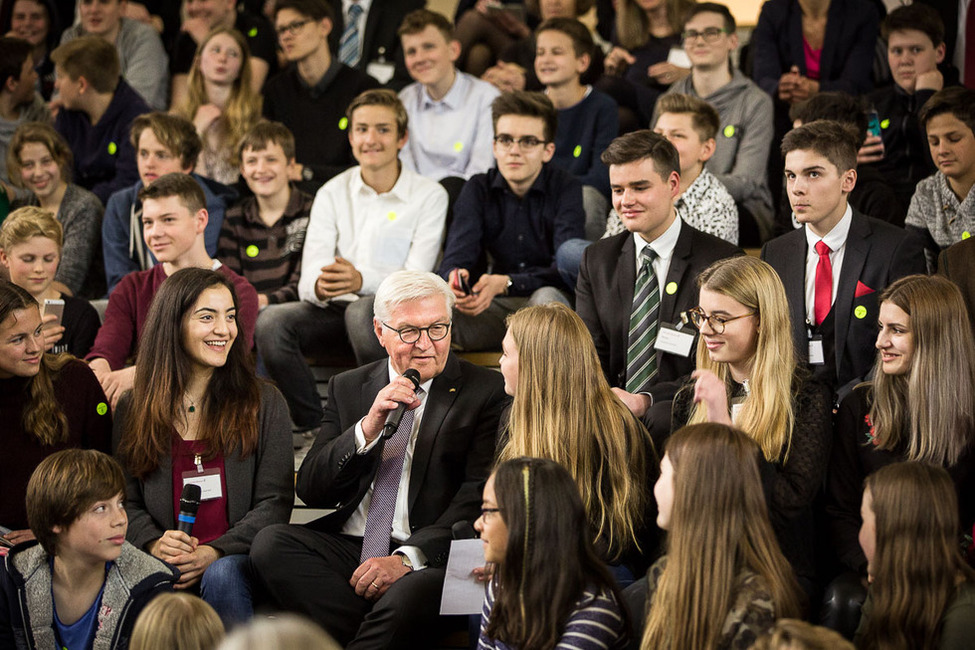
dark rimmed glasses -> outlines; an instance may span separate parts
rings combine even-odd
[[[436,323],[429,326],[420,328],[412,326],[409,326],[398,329],[382,322],[382,326],[397,333],[402,342],[409,344],[416,343],[420,338],[423,332],[426,332],[430,340],[436,342],[444,339],[448,334],[450,329],[451,323]]]
[[[727,323],[756,314],[754,311],[744,314],[730,317],[712,314],[708,314],[700,307],[696,307],[687,311],[687,314],[694,326],[701,330],[706,322],[715,334],[723,334]]]

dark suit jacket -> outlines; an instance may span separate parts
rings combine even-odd
[[[500,414],[507,400],[500,373],[459,360],[451,353],[442,373],[433,380],[422,417],[412,460],[409,493],[409,515],[411,535],[405,544],[421,548],[431,566],[442,566],[446,562],[453,523],[465,520],[471,522],[478,516],[483,485],[489,474],[493,458]],[[379,467],[384,441],[380,441],[365,455],[356,454],[354,426],[369,410],[378,392],[389,383],[387,359],[336,375],[330,382],[322,427],[297,476],[297,494],[309,507],[334,508],[334,512],[310,523],[310,528],[337,533],[358,507],[369,488]]]
[[[626,232],[594,243],[587,248],[582,259],[576,290],[576,309],[593,337],[603,370],[612,387],[625,387],[629,321],[636,278],[636,247],[631,233]],[[742,250],[727,242],[682,223],[666,279],[660,284],[664,287],[659,314],[659,322],[673,324],[679,321],[681,312],[698,305],[697,276],[712,263],[720,259],[743,254]],[[659,373],[656,384],[650,389],[655,401],[671,399],[679,387],[678,379],[692,372],[695,366],[694,348],[688,358],[658,351],[657,356]],[[676,292],[670,293],[665,287],[676,283]]]
[[[922,243],[903,229],[862,214],[854,209],[833,307],[835,327],[835,361],[837,375],[834,387],[842,390],[848,383],[863,379],[873,366],[876,358],[875,346],[880,292],[894,281],[906,275],[927,272]],[[798,229],[765,243],[760,257],[774,268],[783,282],[789,303],[794,341],[799,358],[805,361],[808,355],[806,322],[805,281],[807,246],[804,229]],[[862,317],[855,315],[860,306],[867,311],[860,310]],[[857,298],[858,283],[864,285]]]
[[[960,289],[967,308],[969,317],[975,333],[975,238],[970,238],[952,245],[941,252],[938,259],[938,273],[955,283]]]
[[[871,70],[878,35],[879,19],[876,8],[866,0],[833,0],[828,10],[826,30],[820,64],[820,91],[842,91],[855,95],[869,91],[872,87]],[[795,64],[802,74],[807,75],[802,36],[802,13],[798,0],[770,0],[763,5],[751,41],[754,59],[753,77],[757,84],[776,98],[779,79]]]
[[[425,4],[424,0],[397,0],[393,2],[386,0],[373,0],[366,18],[364,33],[360,35],[363,44],[361,57],[355,68],[365,72],[368,64],[383,57],[386,61],[395,64],[395,75],[386,86],[398,90],[412,81],[406,69],[400,39],[397,32],[405,15],[414,10],[423,8]],[[342,7],[342,0],[329,0],[335,16],[335,21],[329,37],[330,47],[334,55],[337,55],[339,43],[345,28]]]

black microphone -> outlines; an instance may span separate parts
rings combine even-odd
[[[188,535],[192,535],[192,530],[200,504],[201,498],[201,489],[199,485],[191,483],[184,485],[180,500],[180,511],[178,517],[178,523],[177,530],[184,532]]]
[[[406,410],[407,405],[399,402],[397,407],[388,413],[381,435],[384,440],[390,438],[395,432],[399,426],[403,415]],[[410,380],[414,386],[414,390],[418,389],[420,384],[420,376],[417,370],[410,368],[405,371],[402,376]]]

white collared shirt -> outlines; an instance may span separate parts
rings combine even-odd
[[[633,236],[635,244],[636,260],[636,273],[638,278],[642,262],[641,254],[644,247],[648,246],[658,255],[652,263],[657,279],[660,296],[662,301],[666,280],[676,244],[679,236],[682,223],[682,219],[678,211],[676,217],[670,227],[660,236],[652,242],[648,242],[638,233],[634,232]]]
[[[804,225],[804,232],[807,244],[807,255],[805,275],[805,298],[807,323],[815,323],[815,279],[816,269],[819,262],[819,255],[814,247],[822,239],[831,250],[830,257],[832,269],[832,280],[831,305],[835,302],[845,251],[845,247],[852,220],[852,209],[848,204],[842,218],[825,237],[820,238],[809,229],[808,225]]]
[[[303,251],[298,291],[300,299],[321,306],[328,304],[315,296],[315,285],[322,267],[333,263],[337,255],[352,263],[362,276],[362,285],[358,295],[374,294],[382,280],[392,272],[402,269],[432,271],[439,255],[443,238],[448,198],[446,190],[436,182],[403,168],[393,188],[381,195],[364,183],[358,165],[336,176],[319,189],[312,206]],[[345,294],[334,299],[349,302],[358,298],[357,294]]]
[[[392,522],[392,538],[400,543],[411,537],[408,502],[412,460],[418,434],[433,378],[419,385],[423,391],[419,397],[421,404],[413,411],[414,417],[410,437],[405,451],[403,467],[398,487]],[[359,537],[363,536],[374,487],[373,482],[356,510],[343,525],[342,534]],[[418,547],[408,546],[399,546],[395,552],[405,554],[410,560],[414,569],[418,570],[426,566],[426,557]],[[354,434],[357,454],[363,455],[371,451],[379,441],[379,437],[367,445],[360,421],[355,424]],[[388,374],[390,382],[399,376],[388,360]]]

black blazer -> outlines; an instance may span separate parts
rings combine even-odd
[[[940,252],[938,259],[938,273],[950,280],[958,286],[964,299],[973,328],[975,333],[975,239],[970,238],[954,244]]]
[[[444,566],[448,554],[452,525],[459,521],[473,522],[479,514],[482,487],[489,474],[493,458],[500,414],[507,401],[500,373],[468,363],[450,354],[443,372],[433,380],[423,414],[412,460],[409,493],[409,514],[411,537],[404,543],[422,548],[430,566]],[[355,511],[372,483],[381,459],[384,441],[380,441],[366,454],[360,455],[355,452],[354,426],[369,410],[378,392],[389,383],[387,360],[384,359],[332,377],[322,427],[297,476],[297,494],[309,507],[334,508],[334,512],[307,524],[313,529],[337,533]]]
[[[852,382],[858,382],[869,373],[876,359],[875,346],[880,292],[895,280],[907,275],[926,272],[926,263],[922,244],[917,237],[900,228],[853,210],[853,217],[847,239],[840,278],[834,303],[836,388],[845,394],[844,387]],[[789,303],[793,337],[799,359],[806,363],[808,356],[806,323],[805,278],[807,247],[805,231],[801,228],[767,242],[762,249],[761,258],[774,268],[783,282]]]
[[[368,64],[383,57],[386,61],[395,64],[395,74],[387,86],[399,90],[412,81],[406,69],[400,39],[397,32],[405,15],[414,10],[423,8],[425,4],[424,0],[397,0],[393,3],[386,0],[373,0],[366,18],[364,33],[360,37],[362,41],[362,55],[355,68],[365,73]],[[344,29],[344,15],[342,9],[342,0],[329,0],[335,16],[333,28],[329,36],[330,48],[333,55],[337,55],[339,45]]]
[[[576,287],[576,309],[592,335],[603,371],[612,387],[625,387],[629,321],[636,278],[636,247],[631,233],[627,232],[592,243],[584,252]],[[682,222],[666,280],[661,284],[664,288],[659,313],[660,322],[674,324],[679,321],[681,312],[698,305],[697,276],[716,260],[743,254],[742,249]],[[658,351],[658,377],[651,391],[655,402],[671,399],[680,387],[678,379],[691,373],[695,366],[694,348],[688,358]],[[677,289],[671,294],[666,287],[675,285]]]

